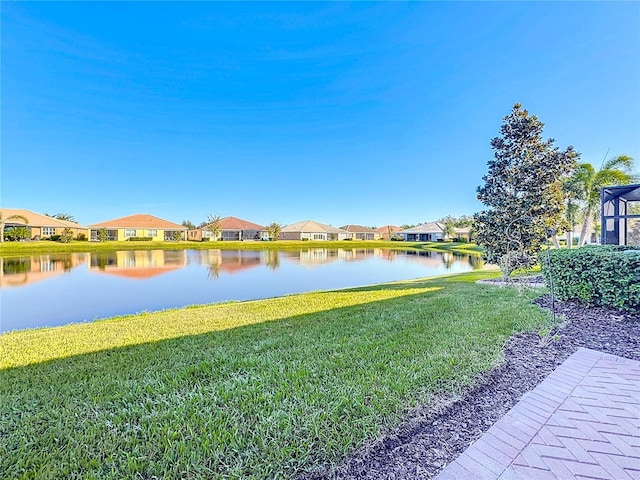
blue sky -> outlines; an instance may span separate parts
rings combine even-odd
[[[348,223],[370,225],[415,223],[482,210],[475,195],[492,155],[489,140],[498,134],[502,119],[517,101],[545,123],[545,138],[552,137],[560,149],[573,144],[585,161],[600,166],[604,156],[624,153],[640,159],[640,2],[539,2],[307,3],[1,2],[1,207],[73,214],[80,223],[89,224],[135,213],[149,213],[179,223],[185,218],[199,224],[211,213],[235,216],[263,224],[311,219],[338,226]]]

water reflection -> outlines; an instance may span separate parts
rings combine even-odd
[[[221,273],[233,274],[245,269],[256,267],[264,263],[262,258],[264,251],[232,250],[209,249],[211,250],[203,250],[193,251],[192,261],[197,264],[206,266],[208,269],[209,278],[214,279],[218,279]]]
[[[113,275],[135,279],[146,279],[186,267],[190,263],[207,267],[209,279],[218,280],[221,274],[232,274],[262,265],[274,271],[279,269],[283,261],[293,261],[303,266],[312,267],[338,261],[349,262],[357,262],[375,257],[391,262],[401,259],[419,263],[431,268],[438,268],[443,266],[448,270],[453,268],[458,264],[467,264],[473,269],[484,268],[484,261],[480,255],[467,255],[449,252],[427,251],[409,251],[369,248],[336,249],[316,248],[295,250],[224,250],[216,249],[188,251],[184,250],[114,251],[88,253],[55,254],[1,259],[0,278],[0,287],[22,286],[61,274],[88,262],[88,270],[92,273]]]
[[[0,285],[3,289],[0,320],[0,332],[15,329],[58,325],[104,317],[214,302],[265,298],[315,290],[329,290],[469,271],[484,266],[481,256],[462,255],[449,252],[392,250],[377,248],[351,248],[341,249],[308,248],[296,250],[177,250],[122,251],[44,255],[16,258],[0,259]]]
[[[88,253],[71,253],[69,254],[59,254],[39,255],[27,257],[11,258],[4,258],[0,259],[1,263],[0,274],[0,287],[19,287],[24,286],[59,275],[69,271],[87,262]]]
[[[185,267],[187,264],[187,252],[184,250],[149,250],[147,251],[124,251],[91,253],[89,265],[89,270],[94,273],[101,273],[136,279],[146,279]]]

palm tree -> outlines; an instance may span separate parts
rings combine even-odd
[[[280,224],[276,222],[272,222],[269,226],[266,227],[268,238],[273,241],[278,240],[282,228]]]
[[[585,245],[587,235],[590,230],[593,223],[593,218],[601,200],[601,188],[614,185],[625,185],[634,183],[637,177],[633,174],[634,160],[632,157],[625,155],[620,155],[605,161],[600,169],[596,171],[594,167],[588,163],[579,164],[573,176],[572,180],[577,185],[579,193],[579,199],[584,203],[583,212],[583,221],[580,238],[578,246]]]
[[[4,233],[5,225],[8,221],[13,220],[21,220],[26,224],[28,224],[28,220],[25,216],[17,214],[11,215],[5,218],[3,218],[1,211],[0,214],[0,243],[4,242]]]
[[[75,217],[73,215],[65,213],[58,213],[54,215],[51,215],[47,213],[44,214],[47,216],[57,219],[76,223]]]

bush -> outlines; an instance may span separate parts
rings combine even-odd
[[[128,241],[152,241],[153,239],[153,237],[129,237]]]
[[[57,242],[59,242],[61,238],[61,235],[51,235],[49,238],[49,240]]]
[[[76,238],[77,241],[85,241],[87,240],[87,236],[83,233],[79,233]]]
[[[640,247],[622,246],[589,246],[573,250],[553,250],[549,252],[549,262],[545,261],[546,253],[540,256],[543,272],[547,286],[553,284],[556,296],[562,300],[576,300],[585,304],[611,307],[629,312],[640,312]]]

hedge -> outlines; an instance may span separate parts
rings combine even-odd
[[[595,305],[611,307],[629,312],[640,312],[640,247],[606,245],[608,246],[590,246],[569,250],[563,249],[549,251],[549,262],[545,261],[545,254],[541,255],[542,270],[547,286],[553,285],[554,294],[561,300],[576,300],[588,305]]]

